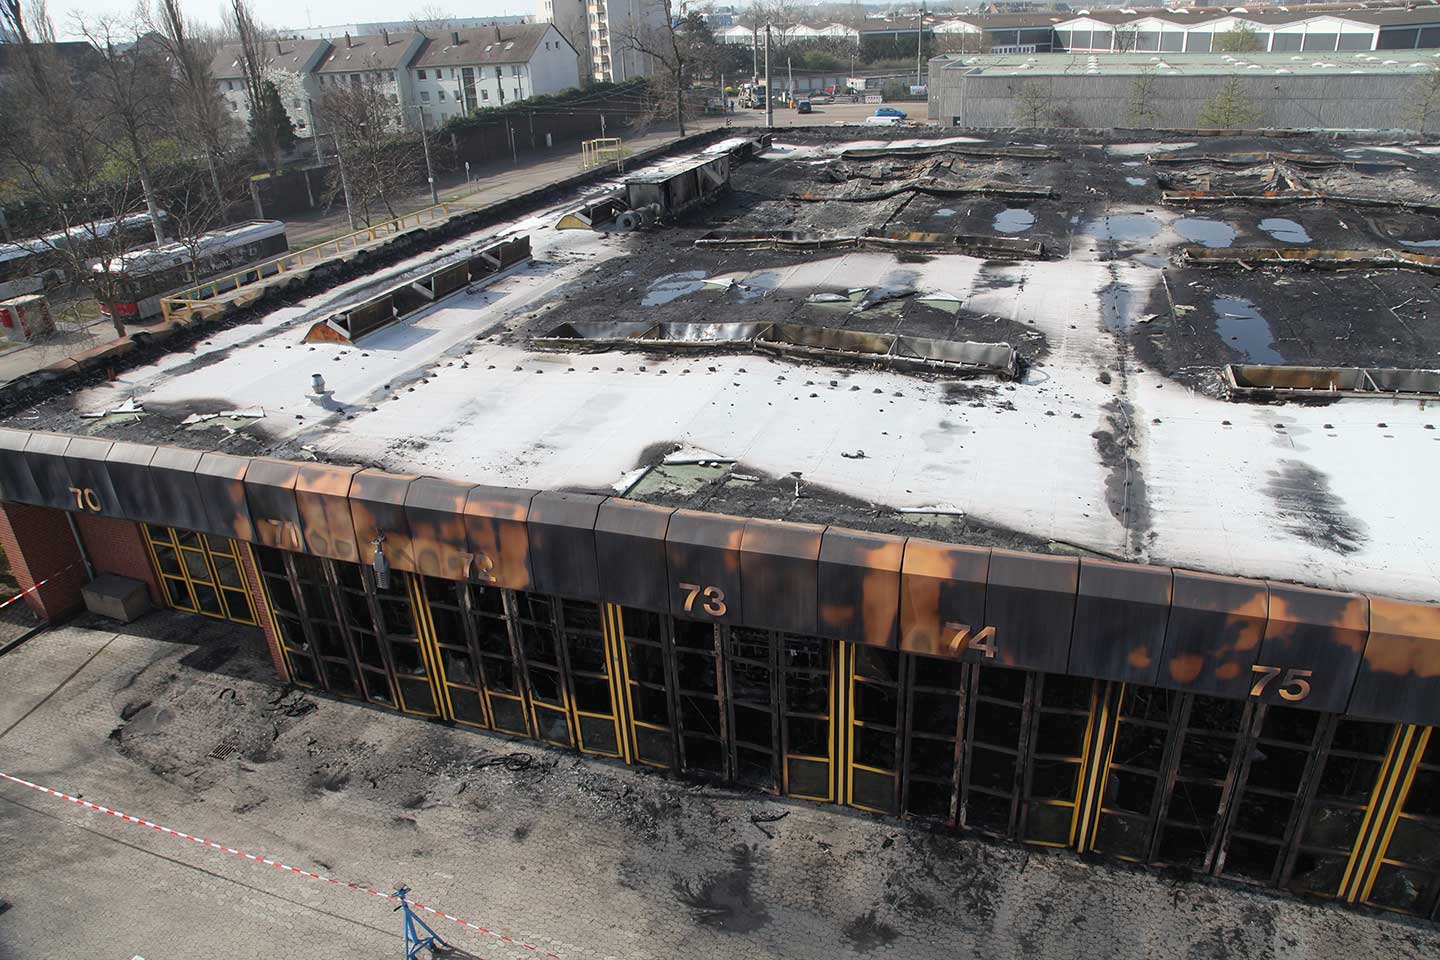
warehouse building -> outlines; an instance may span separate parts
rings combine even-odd
[[[136,355],[100,382],[41,380],[0,398],[0,541],[37,610],[56,618],[75,607],[88,572],[131,577],[162,605],[255,626],[282,680],[382,710],[814,802],[1435,918],[1440,905],[1440,614],[1430,482],[1437,465],[1435,385],[1416,372],[1437,354],[1430,257],[1385,261],[1385,251],[1433,242],[1433,212],[1411,202],[1440,183],[1440,162],[1423,149],[1359,138],[1264,140],[1036,142],[1017,136],[854,141],[815,129],[731,167],[752,146],[737,140],[634,177],[635,190],[685,202],[634,232],[592,229],[620,202],[604,190],[517,212],[492,230],[373,261],[371,273],[297,299],[280,289],[207,332],[191,357]],[[1226,376],[1298,390],[1343,368],[1414,373],[1402,388],[1318,387],[1324,404],[1263,405],[1226,393]],[[1365,273],[1311,270],[1323,251],[1371,251]],[[1291,254],[1257,270],[1247,261],[1280,246]]]
[[[950,124],[979,127],[1036,126],[1196,128],[1221,125],[1284,129],[1437,129],[1440,123],[1434,76],[1440,62],[1432,53],[1391,56],[1364,53],[1325,55],[1312,54],[1180,55],[1132,54],[942,56],[930,60],[928,117]],[[1206,123],[1207,109],[1222,94],[1235,100],[1233,112],[1244,118],[1231,123]]]

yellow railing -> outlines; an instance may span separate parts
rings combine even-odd
[[[582,170],[588,170],[614,163],[618,172],[623,170],[623,161],[627,154],[621,139],[617,137],[608,137],[582,141]]]
[[[463,201],[447,201],[378,223],[312,246],[297,250],[251,265],[240,271],[211,279],[161,299],[162,316],[169,321],[178,309],[192,316],[198,306],[213,305],[218,298],[255,284],[268,277],[315,265],[386,239],[411,228],[448,219],[452,211],[464,205]]]

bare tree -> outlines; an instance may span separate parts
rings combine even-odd
[[[347,172],[351,202],[356,212],[368,225],[380,207],[390,219],[398,215],[394,205],[402,193],[421,180],[422,160],[417,138],[404,131],[400,106],[386,87],[385,73],[376,66],[361,73],[359,84],[329,85],[317,104],[319,117],[336,137]],[[333,202],[340,185],[331,183],[325,202]]]
[[[175,72],[176,114],[180,127],[203,149],[216,201],[225,204],[225,193],[221,183],[220,164],[231,121],[225,110],[210,69],[210,63],[218,44],[213,35],[195,27],[182,13],[178,0],[157,0],[155,9],[147,12],[147,22],[158,36]]]
[[[113,160],[131,167],[137,176],[157,243],[165,240],[163,221],[156,197],[152,152],[161,139],[173,130],[170,75],[137,45],[123,52],[117,48],[116,41],[139,40],[138,25],[125,25],[111,18],[103,17],[93,21],[78,20],[79,31],[100,51],[99,69],[89,94],[115,135],[106,141],[107,152]]]
[[[685,136],[685,94],[687,83],[687,70],[701,55],[695,37],[688,31],[675,29],[671,0],[658,0],[664,11],[664,23],[659,25],[650,25],[632,18],[629,22],[631,28],[618,34],[625,47],[648,57],[660,68],[665,92],[673,97],[675,113],[680,135]]]
[[[276,131],[279,118],[274,115],[277,108],[283,111],[283,107],[274,93],[274,85],[268,75],[264,46],[267,32],[255,20],[249,0],[229,0],[227,26],[233,34],[239,47],[239,59],[254,143],[266,168],[274,172],[278,167],[280,148]]]
[[[0,0],[0,23],[19,47],[0,102],[0,165],[39,210],[50,233],[20,243],[42,261],[41,265],[83,285],[100,303],[113,303],[120,292],[114,275],[90,269],[93,257],[111,260],[124,255],[137,241],[125,218],[139,211],[142,193],[129,165],[106,165],[107,117],[93,107],[86,88],[71,65],[61,60],[53,46],[54,28],[42,4],[27,5],[23,0]],[[118,333],[125,334],[123,319],[111,312]]]
[[[428,24],[442,25],[453,17],[451,11],[442,4],[434,2],[426,2],[415,8],[409,13],[408,18],[417,29]]]
[[[1045,85],[1035,80],[1026,80],[1021,86],[1016,98],[1014,107],[1016,127],[1045,127],[1052,121],[1054,112],[1051,92]]]
[[[1157,67],[1147,65],[1142,67],[1131,82],[1126,111],[1126,123],[1135,127],[1154,127],[1161,118],[1160,112],[1153,105]]]
[[[1440,115],[1440,70],[1430,69],[1422,76],[1417,78],[1411,86],[1400,110],[1400,124],[1423,133],[1436,117]]]

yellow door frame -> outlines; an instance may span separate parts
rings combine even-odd
[[[1367,807],[1365,816],[1336,896],[1350,903],[1363,902],[1370,896],[1381,866],[1387,862],[1386,854],[1402,810],[1433,729],[1413,724],[1395,726],[1387,753]]]

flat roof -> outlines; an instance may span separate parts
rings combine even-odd
[[[633,233],[552,229],[584,197],[615,191],[616,180],[209,336],[190,353],[167,355],[11,416],[9,426],[343,463],[513,487],[601,491],[711,510],[1142,561],[1429,601],[1440,594],[1440,529],[1430,480],[1440,471],[1440,413],[1433,404],[1353,399],[1321,405],[1231,403],[1219,392],[1224,364],[1239,362],[1429,367],[1440,353],[1432,277],[1400,270],[1320,272],[1202,268],[1180,258],[1182,247],[1426,245],[1436,238],[1433,217],[1397,209],[1361,216],[1341,205],[1219,206],[1199,211],[1162,203],[1162,191],[1196,179],[1249,175],[1201,155],[1263,152],[1278,147],[1331,165],[1300,167],[1301,175],[1336,193],[1402,197],[1437,192],[1440,164],[1430,149],[1364,138],[1036,140],[1018,132],[987,138],[817,128],[791,131],[758,159],[735,167],[730,192],[679,221]],[[817,328],[1012,344],[1026,361],[1019,379],[970,378],[760,352],[746,344],[663,351],[541,348],[531,341],[568,322],[618,321],[783,321]],[[529,235],[535,260],[483,289],[460,293],[351,345],[302,342],[312,322],[498,236]],[[853,238],[877,229],[1041,241],[1044,258],[1003,260],[933,248],[710,249],[694,242],[715,229]],[[929,151],[925,157],[873,154],[896,146]],[[1181,165],[1148,162],[1162,152],[1194,157]]]
[[[1440,50],[1220,54],[1178,53],[1070,53],[949,55],[932,59],[943,64],[943,69],[987,76],[1096,76],[1136,75],[1143,71],[1188,76],[1251,74],[1335,75],[1340,74],[1413,74],[1440,67]]]

